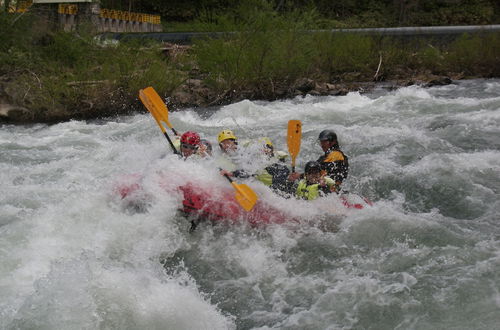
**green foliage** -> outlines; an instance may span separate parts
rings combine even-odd
[[[500,33],[493,33],[489,34],[472,36],[465,34],[463,35],[448,47],[447,55],[445,57],[445,61],[451,71],[462,72],[469,76],[475,76],[479,74],[488,77],[496,77],[500,76]]]
[[[2,12],[0,12],[0,52],[3,53],[9,50],[23,35],[22,31],[27,29],[21,24],[26,23],[24,19],[15,24],[15,16],[13,15]]]
[[[0,12],[0,74],[5,67],[13,64],[18,61],[25,63],[29,62],[30,57],[28,51],[31,40],[30,31],[32,24],[32,18],[28,15],[16,15]]]
[[[41,110],[48,109],[54,111],[81,107],[83,102],[96,109],[101,104],[109,104],[109,98],[129,104],[137,99],[137,90],[152,84],[161,93],[171,93],[186,77],[176,69],[177,63],[173,63],[161,54],[158,43],[121,42],[116,44],[104,43],[89,35],[59,31],[47,31],[43,33],[36,29],[35,21],[28,16],[13,22],[12,15],[0,15],[0,40],[2,40],[0,56],[0,75],[8,76],[17,104]]]
[[[293,88],[295,83],[302,78],[313,78],[320,82],[370,81],[379,68],[378,76],[387,79],[406,79],[423,73],[428,74],[500,77],[500,33],[493,33],[472,36],[464,35],[447,46],[430,39],[411,40],[407,39],[331,32],[311,33],[303,31],[320,28],[376,25],[383,20],[390,21],[381,14],[390,3],[405,6],[401,19],[411,20],[416,9],[410,5],[413,1],[393,1],[347,0],[343,3],[315,1],[317,6],[294,6],[299,2],[285,1],[280,9],[275,2],[260,0],[246,0],[222,13],[208,7],[198,9],[196,28],[202,31],[227,31],[220,38],[196,40],[190,53],[170,58],[161,54],[158,42],[122,41],[116,44],[100,41],[80,30],[76,33],[56,32],[40,29],[35,19],[28,14],[22,16],[0,14],[0,76],[8,77],[10,93],[18,104],[41,111],[58,111],[62,114],[69,108],[79,113],[84,106],[95,110],[101,104],[110,104],[110,100],[130,105],[137,101],[137,90],[152,84],[162,95],[168,95],[187,78],[202,78],[212,89],[214,95],[230,91],[241,92],[251,91],[253,97],[274,98]],[[489,15],[487,0],[480,0],[476,7],[469,1],[471,12],[482,20]],[[431,23],[444,8],[435,2],[422,0],[419,4],[434,13],[428,17]],[[328,8],[353,13],[350,18],[327,18],[322,11]],[[372,9],[369,14],[356,6]]]
[[[378,55],[373,38],[356,34],[335,33],[335,34],[325,32],[320,34],[314,35],[313,40],[314,48],[314,55],[313,59],[317,71],[325,74],[330,81],[334,81],[341,75],[346,72],[356,72],[362,74],[368,74],[376,71],[378,60]]]
[[[265,2],[260,2],[261,6],[250,8],[243,6],[237,10],[239,21],[234,23],[238,25],[237,33],[231,33],[220,39],[206,39],[196,41],[194,46],[196,59],[201,70],[207,74],[207,81],[216,88],[221,90],[250,88],[264,90],[271,90],[275,84],[285,84],[307,74],[310,64],[309,55],[312,47],[310,37],[301,31],[313,22],[314,13],[302,13],[294,12],[288,13],[286,17],[277,15]]]
[[[315,11],[320,14],[316,28],[359,27],[417,26],[492,24],[500,24],[500,3],[496,0],[346,0],[341,1],[323,0],[174,0],[167,1],[157,0],[137,0],[133,1],[103,0],[102,5],[106,8],[111,8],[161,14],[167,31],[229,31],[228,27],[233,25],[246,16],[243,10],[253,12],[256,8],[260,11],[267,11],[271,9],[278,15],[286,15],[292,11],[305,12]]]
[[[94,53],[95,47],[90,39],[85,39],[80,36],[79,35],[65,32],[57,32],[46,36],[44,43],[40,49],[40,55],[42,60],[59,63],[64,66],[74,68],[79,66],[82,67],[86,67],[90,64],[88,62],[90,59],[88,55]]]

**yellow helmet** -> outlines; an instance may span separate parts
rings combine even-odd
[[[259,139],[259,143],[263,143],[262,144],[267,147],[273,148],[273,145],[271,141],[268,137],[263,137]]]
[[[217,140],[218,138],[218,143],[220,143],[225,140],[228,139],[232,139],[237,140],[237,138],[231,130],[222,130],[218,135]]]

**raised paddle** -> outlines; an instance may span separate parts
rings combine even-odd
[[[169,123],[168,116],[168,109],[166,104],[165,103],[154,89],[153,87],[148,87],[144,89],[143,88],[143,92],[151,102],[154,106],[157,111],[157,113],[160,117],[161,121],[165,122],[166,124],[172,131],[175,135],[179,135],[170,122]]]
[[[166,115],[162,114],[162,109],[157,107],[155,103],[151,99],[143,90],[139,90],[139,97],[142,102],[154,118],[155,120],[167,139],[172,149],[175,154],[180,155],[180,152],[176,149],[167,133],[165,128],[161,122],[168,123],[168,114]],[[150,86],[149,88],[153,89]]]
[[[292,172],[295,172],[295,161],[300,151],[301,137],[301,120],[291,120],[288,122],[287,143],[289,152],[291,156],[292,164]]]

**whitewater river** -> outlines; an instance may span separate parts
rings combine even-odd
[[[175,186],[191,181],[202,186],[229,186],[210,163],[183,162],[171,154],[166,140],[149,113],[96,121],[73,121],[54,125],[0,126],[0,329],[500,329],[500,80],[472,80],[446,86],[429,88],[409,87],[391,91],[381,88],[367,94],[351,93],[345,96],[300,98],[273,102],[241,102],[214,110],[175,112],[169,118],[177,131],[197,130],[214,143],[218,130],[232,128],[242,141],[269,135],[277,149],[286,150],[286,121],[299,118],[303,124],[303,138],[297,168],[322,154],[316,139],[321,129],[336,130],[342,148],[349,157],[351,168],[346,188],[373,201],[373,206],[339,215],[320,212],[319,204],[281,199],[257,182],[248,182],[263,200],[270,200],[274,206],[307,222],[252,228],[246,224],[213,226],[204,222],[190,235],[188,222],[177,210],[182,198],[175,192],[166,193],[162,184]],[[114,188],[130,178],[139,178],[143,188],[134,201],[121,199]]]

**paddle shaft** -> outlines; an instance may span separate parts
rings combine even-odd
[[[167,139],[175,155],[176,154],[178,155],[181,156],[180,152],[176,149],[166,131],[165,130],[164,135]]]

